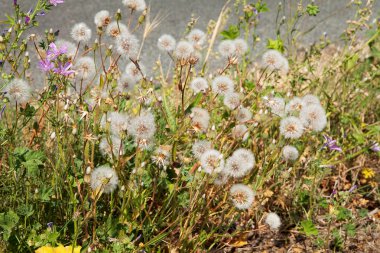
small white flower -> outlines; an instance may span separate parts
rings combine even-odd
[[[118,53],[122,55],[124,55],[133,60],[136,60],[138,55],[139,49],[139,42],[135,35],[129,34],[128,35],[122,34],[116,38],[116,48]]]
[[[245,209],[249,209],[253,202],[256,194],[249,186],[242,184],[235,184],[231,187],[230,192],[230,196],[233,203],[236,208],[239,209],[243,210]]]
[[[202,31],[198,29],[193,29],[187,36],[188,41],[198,46],[202,46],[206,40],[206,34]]]
[[[81,57],[78,60],[77,59],[73,68],[76,72],[78,77],[81,79],[85,79],[92,78],[96,74],[96,70],[95,65],[93,58],[87,56]]]
[[[118,177],[116,171],[107,165],[103,165],[96,168],[94,170],[91,174],[90,184],[92,189],[94,190],[103,189],[105,194],[106,193],[110,193],[114,191],[117,188],[118,184]]]
[[[137,11],[141,12],[145,10],[146,9],[146,5],[145,0],[123,0],[122,3],[133,11]]]
[[[158,40],[157,45],[159,49],[159,50],[167,52],[173,51],[175,49],[176,45],[176,41],[174,37],[170,35],[166,34],[163,34]]]
[[[272,229],[278,229],[281,225],[281,220],[279,216],[275,213],[272,212],[268,214],[265,220],[265,223]]]
[[[303,107],[300,113],[300,118],[305,127],[308,127],[315,131],[319,132],[323,130],[326,127],[327,123],[327,119],[325,111],[320,105],[312,104],[309,105],[304,107]]]
[[[90,28],[84,23],[79,23],[74,25],[71,31],[71,35],[74,41],[79,42],[87,42],[91,39],[91,35],[92,33]]]
[[[115,21],[113,22],[112,22],[108,25],[106,30],[106,34],[112,38],[116,38],[120,36],[120,35],[124,35],[126,36],[130,35],[130,31],[129,33],[127,26],[119,22]]]
[[[175,50],[175,54],[178,59],[189,59],[194,52],[194,48],[192,44],[190,42],[184,41],[180,41],[177,45]]]
[[[140,113],[140,115],[135,117],[130,120],[130,125],[128,128],[129,133],[137,139],[144,140],[150,140],[154,135],[156,131],[156,128],[154,116],[151,112],[147,111],[144,111]]]

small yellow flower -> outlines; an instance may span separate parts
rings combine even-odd
[[[58,247],[46,246],[44,246],[36,250],[35,253],[73,253],[80,253],[81,247],[82,246],[78,246],[74,248],[74,251],[72,246],[68,246],[64,247],[63,245],[59,245]]]
[[[368,179],[373,178],[375,175],[375,171],[374,173],[373,169],[370,168],[366,168],[362,170],[361,173],[363,177],[363,178]]]

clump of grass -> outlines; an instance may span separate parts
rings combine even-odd
[[[354,246],[367,251],[353,235],[376,229],[379,199],[378,189],[379,121],[378,91],[379,75],[379,26],[367,22],[371,6],[357,3],[358,13],[347,29],[345,47],[337,48],[324,37],[302,53],[296,51],[299,32],[295,26],[301,17],[318,14],[318,6],[313,3],[304,6],[300,3],[295,16],[289,20],[292,31],[268,40],[267,50],[258,53],[255,43],[247,39],[259,23],[259,14],[268,10],[264,3],[246,4],[236,1],[235,6],[240,23],[222,31],[224,22],[231,10],[225,5],[218,20],[204,32],[191,22],[187,35],[180,37],[164,34],[157,41],[158,50],[172,62],[168,68],[158,60],[153,70],[147,69],[140,57],[144,42],[160,21],[159,17],[150,22],[150,11],[143,0],[122,1],[130,12],[119,11],[113,16],[106,9],[94,15],[94,25],[79,23],[72,27],[72,43],[68,38],[60,39],[50,30],[44,38],[33,34],[28,40],[21,40],[22,33],[36,22],[37,13],[48,10],[62,1],[38,1],[34,13],[22,13],[16,0],[14,17],[25,17],[22,23],[10,17],[6,23],[10,28],[0,38],[1,81],[0,162],[2,204],[0,208],[1,245],[6,251],[23,252],[54,248],[81,249],[85,251],[124,252],[172,252],[219,251],[229,247],[255,247],[262,249],[274,247],[284,234],[298,247],[343,250]],[[358,28],[367,25],[370,36],[365,40],[357,40]],[[44,78],[43,86],[34,82],[30,72],[37,69]],[[255,246],[253,237],[269,237],[276,239]],[[30,62],[28,47],[34,49],[38,62]],[[286,20],[277,23],[280,30]],[[209,63],[216,59],[216,66]],[[142,29],[141,39],[137,34]]]

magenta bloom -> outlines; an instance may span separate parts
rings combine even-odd
[[[75,73],[75,71],[69,69],[72,67],[72,63],[68,62],[64,65],[63,66],[60,62],[58,68],[55,68],[53,71],[58,74],[62,75],[67,76],[71,74]]]
[[[53,6],[58,6],[56,5],[60,4],[64,3],[64,0],[49,0],[50,4],[55,5]]]
[[[51,70],[51,68],[52,70],[54,66],[54,62],[53,64],[50,60],[47,59],[39,61],[39,68],[45,72],[47,72]]]
[[[379,152],[380,151],[380,147],[379,143],[375,142],[374,141],[370,148],[373,152]]]
[[[322,148],[328,147],[327,148],[331,151],[336,150],[334,151],[342,152],[341,146],[340,148],[336,143],[336,140],[334,140],[326,135],[324,135],[324,137],[326,141]]]
[[[67,46],[64,45],[60,48],[58,48],[52,41],[49,46],[49,50],[47,52],[47,57],[49,60],[53,60],[55,59],[62,54],[65,54],[67,51]]]

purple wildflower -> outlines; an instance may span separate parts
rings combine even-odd
[[[374,141],[370,148],[373,152],[379,152],[380,151],[380,147],[379,143],[375,142]]]
[[[63,66],[60,62],[58,68],[56,68],[55,67],[54,72],[61,75],[67,76],[71,74],[75,73],[75,71],[69,69],[72,67],[72,63],[68,62],[64,65]]]
[[[16,6],[17,4],[17,0],[13,0],[14,5]]]
[[[51,229],[53,228],[53,222],[49,222],[48,224],[47,222],[47,227]]]
[[[349,193],[352,193],[356,188],[357,190],[357,185],[353,185],[349,190]]]
[[[64,0],[49,0],[50,4],[55,5],[53,6],[58,6],[56,5],[60,4],[64,3]]]
[[[47,59],[52,60],[56,59],[56,58],[62,54],[65,54],[67,51],[67,46],[64,45],[60,48],[58,48],[52,41],[49,46],[49,50],[47,52]]]
[[[27,16],[25,18],[25,24],[28,25],[29,24],[31,19],[29,18],[31,17]]]
[[[42,11],[36,14],[38,16],[44,16],[46,14],[45,11]]]
[[[7,105],[4,105],[0,112],[0,121],[2,118],[2,116],[5,110],[6,106]]]
[[[323,148],[327,147],[330,151],[336,150],[334,151],[342,152],[341,146],[340,148],[336,143],[336,140],[334,140],[328,136],[326,135],[324,135],[325,141],[326,141],[324,145],[321,147]]]
[[[45,72],[47,72],[51,70],[51,68],[52,70],[54,66],[54,62],[53,64],[50,60],[47,59],[39,61],[39,68]]]

